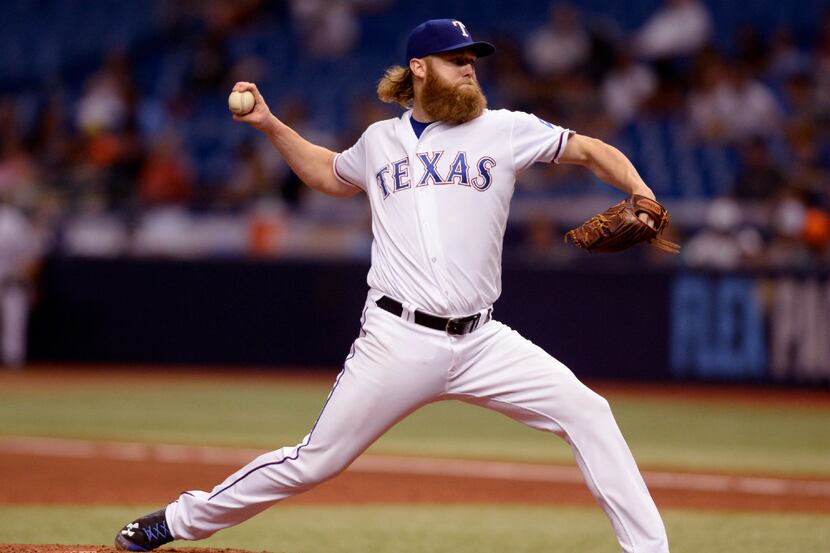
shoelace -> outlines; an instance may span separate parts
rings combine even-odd
[[[165,521],[162,521],[151,526],[145,527],[143,530],[146,537],[149,542],[165,539],[171,537],[170,533]]]

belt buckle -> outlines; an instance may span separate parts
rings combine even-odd
[[[470,332],[476,328],[481,317],[481,313],[480,312],[470,316],[459,318],[449,318],[445,327],[445,332],[452,335],[462,335]],[[458,324],[462,327],[457,331],[449,327],[454,324]]]

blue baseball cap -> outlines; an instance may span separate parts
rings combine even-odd
[[[471,48],[478,57],[489,56],[495,52],[495,48],[491,43],[480,41],[473,41],[470,33],[466,26],[460,21],[451,19],[433,19],[418,25],[410,34],[407,41],[405,66],[408,66],[410,60],[414,58],[422,58],[429,55],[453,51],[465,48]]]

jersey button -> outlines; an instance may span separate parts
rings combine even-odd
[[[436,257],[432,257],[431,259],[432,263],[436,263],[437,262],[437,258]]]

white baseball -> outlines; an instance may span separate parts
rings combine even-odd
[[[238,115],[245,115],[252,111],[255,101],[254,95],[249,91],[232,91],[228,99],[228,105],[231,112]]]

